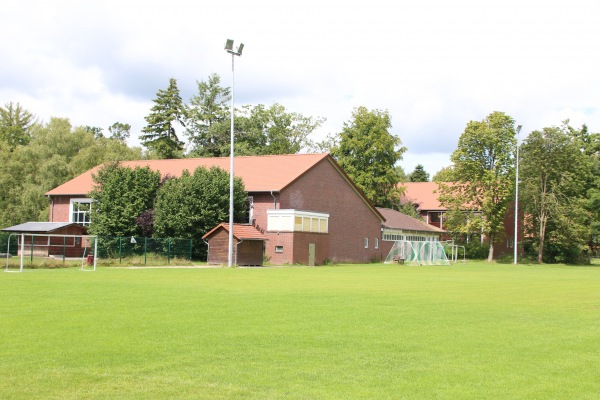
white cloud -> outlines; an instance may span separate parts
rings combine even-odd
[[[217,2],[167,1],[107,1],[95,3],[61,0],[51,2],[8,0],[0,17],[3,57],[0,67],[0,100],[18,102],[47,121],[51,115],[68,117],[76,124],[106,127],[117,121],[131,123],[134,136],[141,129],[156,92],[167,86],[169,77],[176,77],[185,100],[196,91],[195,81],[206,79],[211,72],[221,74],[224,85],[230,85],[231,59],[222,49],[227,37],[246,44],[243,56],[236,59],[236,102],[245,103],[282,104],[291,110],[328,119],[319,136],[339,131],[356,106],[389,110],[394,129],[408,149],[402,164],[409,173],[420,162],[431,175],[446,164],[468,120],[480,120],[496,109],[510,114],[528,132],[568,120],[576,126],[586,123],[592,131],[600,131],[600,83],[593,59],[600,40],[600,4],[592,0],[503,0],[479,1],[471,0],[418,2],[375,0],[368,2],[350,1],[343,3],[329,1],[277,2],[272,0]]]

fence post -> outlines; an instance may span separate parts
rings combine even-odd
[[[63,236],[63,268],[65,264],[66,252],[66,236]]]
[[[192,241],[190,238],[189,242],[190,246],[189,255],[189,259],[191,262],[192,258]]]
[[[30,265],[34,264],[33,263],[33,259],[34,245],[34,236],[32,233],[31,238],[31,243],[30,260]]]
[[[122,262],[122,237],[119,237],[119,261],[121,265]]]
[[[170,264],[170,257],[171,243],[170,238],[167,239],[168,243],[168,252],[167,256],[168,260],[168,264]]]
[[[146,267],[147,259],[147,237],[145,237],[144,244],[144,264]]]

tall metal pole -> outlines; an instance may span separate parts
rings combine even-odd
[[[516,151],[516,180],[515,203],[514,210],[515,208],[514,229],[514,265],[517,265],[518,261],[518,251],[517,253],[518,245],[518,212],[519,190],[519,134],[522,127],[521,125],[518,125],[516,129],[517,136]]]
[[[225,50],[232,55],[232,79],[231,102],[230,153],[230,191],[229,195],[230,199],[229,210],[229,224],[228,247],[228,267],[233,267],[233,231],[234,209],[234,85],[235,81],[234,74],[234,56],[241,56],[244,45],[243,43],[238,46],[237,51],[233,51],[233,40],[227,39],[225,46]]]
[[[232,63],[232,81],[231,104],[231,110],[230,145],[230,190],[229,195],[230,199],[229,212],[229,225],[228,248],[228,267],[232,267],[233,263],[233,232],[234,210],[234,85],[235,81],[234,76],[234,58],[235,54],[231,51]]]

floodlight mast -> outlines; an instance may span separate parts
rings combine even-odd
[[[517,250],[518,242],[518,207],[519,185],[519,135],[522,125],[518,125],[516,129],[517,138],[516,145],[516,179],[515,183],[516,185],[515,200],[515,204],[514,209],[515,207],[514,230],[514,265],[517,265],[518,261],[518,254]]]
[[[241,56],[244,45],[243,43],[239,45],[236,51],[233,50],[233,45],[234,41],[231,39],[227,39],[225,45],[225,50],[232,55],[232,78],[231,103],[230,152],[230,187],[229,222],[228,253],[228,267],[233,267],[233,233],[234,199],[234,81],[235,83],[234,74],[234,56]]]

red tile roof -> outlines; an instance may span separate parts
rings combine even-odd
[[[279,191],[286,187],[315,165],[330,156],[326,154],[295,154],[293,155],[254,156],[235,157],[234,170],[236,177],[242,177],[247,192],[258,192]],[[229,172],[230,157],[220,157],[218,158],[194,158],[180,159],[124,161],[120,165],[133,168],[149,166],[152,170],[160,171],[162,176],[169,175],[176,177],[180,176],[185,169],[192,173],[197,167],[211,168],[215,166]],[[97,173],[100,165],[82,174],[46,193],[46,195],[87,195],[93,188],[92,174]]]
[[[418,210],[432,210],[443,211],[448,209],[442,206],[438,198],[439,195],[438,190],[438,183],[434,182],[406,182],[400,185],[405,187],[405,192],[400,201],[403,203],[410,201],[418,206]]]
[[[399,229],[410,231],[414,231],[432,233],[442,233],[446,231],[428,224],[418,219],[409,216],[398,211],[387,208],[377,208],[379,212],[383,215],[386,220],[383,225],[388,228]]]
[[[253,226],[244,224],[233,224],[233,236],[238,240],[268,240],[266,236]],[[229,233],[229,223],[221,223],[214,228],[203,236],[203,239],[206,239],[219,229],[223,229]]]

